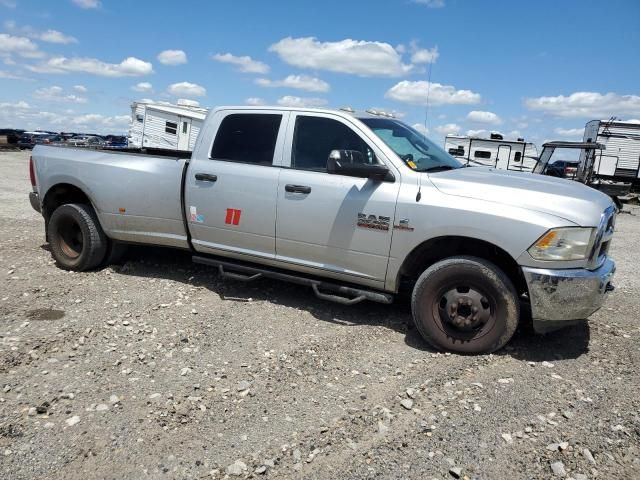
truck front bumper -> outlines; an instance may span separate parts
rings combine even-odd
[[[615,290],[611,281],[616,269],[615,263],[607,257],[604,263],[597,269],[592,271],[584,269],[545,269],[526,267],[522,268],[528,287],[532,316],[535,330],[541,332],[553,330],[572,323],[571,320],[582,320],[587,318],[601,307],[608,293]]]
[[[39,196],[37,192],[30,192],[29,195],[29,200],[32,207],[35,210],[39,213],[41,213],[41,208]]]

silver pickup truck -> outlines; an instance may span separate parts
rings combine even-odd
[[[609,197],[578,183],[555,178],[483,168],[467,168],[415,130],[396,119],[353,111],[262,107],[222,107],[210,112],[189,159],[176,152],[119,152],[61,147],[36,146],[31,160],[31,205],[45,217],[46,235],[59,267],[84,271],[107,263],[121,244],[130,243],[167,246],[191,251],[195,262],[216,267],[223,276],[246,281],[264,276],[309,285],[320,298],[350,305],[365,300],[389,303],[404,292],[410,296],[415,325],[426,341],[438,349],[470,353],[492,352],[508,343],[521,317],[530,314],[537,330],[548,330],[588,317],[602,305],[616,267],[608,255],[616,211]]]

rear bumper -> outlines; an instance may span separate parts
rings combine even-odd
[[[585,319],[599,309],[603,304],[608,293],[614,289],[611,281],[616,269],[615,263],[607,257],[602,266],[592,271],[584,269],[559,269],[555,270],[524,267],[522,269],[528,286],[532,317],[535,325],[548,321],[550,325],[567,321]]]
[[[41,213],[41,206],[39,196],[37,192],[30,192],[29,195],[29,200],[32,207],[35,210],[39,213]]]

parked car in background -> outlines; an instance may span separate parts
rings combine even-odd
[[[37,138],[42,137],[48,136],[51,134],[48,132],[25,132],[20,136],[18,140],[17,145],[20,149],[31,149],[35,146]]]
[[[68,139],[66,143],[71,146],[76,146],[97,147],[104,146],[105,142],[103,138],[98,136],[90,135],[81,135]]]
[[[105,143],[105,147],[114,149],[121,148],[128,148],[128,140],[126,136],[108,136]]]
[[[62,144],[65,142],[65,138],[63,136],[55,134],[50,135],[43,135],[34,137],[34,145],[38,145],[41,144],[45,145],[54,144]]]
[[[578,169],[580,163],[579,161],[565,160],[557,160],[551,164],[547,166],[546,175],[562,178],[575,179]]]

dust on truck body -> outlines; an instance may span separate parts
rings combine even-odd
[[[423,338],[438,349],[479,354],[500,349],[511,338],[525,309],[530,311],[536,327],[546,330],[586,318],[602,306],[616,267],[608,254],[617,211],[608,196],[575,182],[483,168],[466,168],[434,143],[400,121],[386,117],[335,110],[274,107],[220,107],[209,113],[191,154],[172,151],[163,155],[39,146],[33,151],[31,204],[44,215],[47,237],[58,266],[73,270],[90,270],[111,261],[120,246],[126,243],[161,245],[191,251],[194,261],[216,267],[223,277],[246,280],[268,277],[310,285],[318,297],[350,305],[365,300],[388,303],[405,294],[410,297],[414,321]]]

